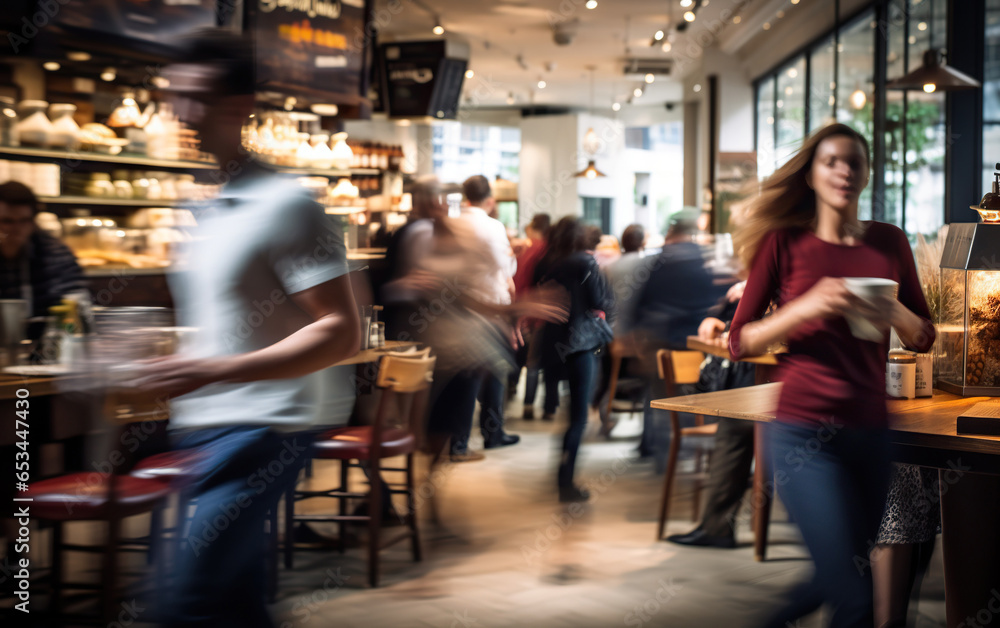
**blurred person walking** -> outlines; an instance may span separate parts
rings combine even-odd
[[[489,182],[483,175],[476,175],[463,182],[462,189],[466,204],[462,210],[461,219],[468,224],[472,232],[484,245],[489,263],[483,268],[484,272],[472,281],[470,289],[475,299],[485,304],[503,306],[511,304],[514,290],[513,277],[516,263],[504,225],[496,217],[496,202],[493,197]],[[485,370],[482,375],[478,396],[480,404],[479,424],[486,449],[508,446],[519,442],[520,436],[504,433],[504,382],[507,374],[500,375],[490,370]],[[507,347],[511,353],[509,362],[514,363],[513,347]]]
[[[788,352],[780,355],[777,377],[783,384],[769,438],[781,499],[798,525],[815,564],[813,577],[790,594],[788,604],[764,625],[782,628],[826,603],[831,607],[830,626],[871,626],[873,622],[872,571],[858,568],[855,562],[868,556],[868,544],[876,535],[885,504],[890,471],[884,377],[890,325],[906,347],[919,351],[929,350],[935,335],[905,232],[892,225],[858,219],[858,200],[869,179],[870,155],[866,138],[844,124],[831,124],[811,136],[796,155],[764,182],[761,193],[749,206],[746,221],[736,235],[737,250],[751,273],[731,327],[728,346],[733,359],[762,354],[772,344],[787,343]],[[899,283],[898,298],[884,297],[867,302],[851,294],[844,277],[878,277]],[[855,338],[844,317],[849,312],[866,317],[886,335],[879,343]],[[778,305],[775,313],[761,318],[773,300]]]
[[[537,393],[540,369],[539,365],[538,346],[534,339],[541,322],[529,319],[522,320],[520,330],[523,342],[516,352],[515,368],[508,378],[508,398],[512,398],[516,390],[522,368],[526,368],[523,408],[523,419],[534,420],[534,404]],[[533,216],[531,222],[525,227],[525,232],[531,243],[517,258],[517,268],[513,278],[516,299],[524,299],[534,287],[534,274],[537,264],[545,255],[548,249],[548,239],[551,228],[551,219],[548,213],[538,213]],[[543,419],[551,420],[558,407],[559,397],[557,376],[545,377],[543,409]]]
[[[658,376],[654,358],[657,349],[687,350],[686,337],[697,334],[699,325],[721,296],[722,290],[714,285],[711,273],[707,270],[702,248],[692,240],[698,232],[695,218],[682,213],[674,216],[669,226],[661,253],[651,261],[647,279],[640,289],[631,316],[631,323],[646,380],[647,391],[639,453],[640,458],[653,457],[660,473],[665,467],[670,436],[666,412],[652,409],[649,405],[650,400],[666,396],[666,385]]]
[[[316,372],[358,352],[360,323],[350,283],[342,234],[302,187],[257,165],[240,146],[241,127],[253,109],[255,88],[252,48],[248,41],[218,32],[193,39],[188,48],[190,63],[171,66],[166,70],[176,111],[201,134],[203,148],[216,156],[221,166],[216,178],[225,183],[219,199],[199,217],[200,235],[189,254],[193,272],[171,274],[171,286],[178,309],[179,324],[198,328],[194,338],[175,356],[155,360],[140,369],[135,385],[174,396],[170,421],[175,449],[198,449],[202,455],[191,491],[197,506],[173,570],[175,588],[165,609],[167,626],[241,627],[273,625],[266,606],[263,530],[267,511],[277,507],[279,496],[295,482],[319,423],[320,393]]]
[[[540,354],[547,378],[551,373],[564,372],[569,381],[570,391],[569,425],[563,437],[557,480],[560,502],[587,501],[590,493],[575,483],[576,460],[588,417],[588,408],[593,393],[596,359],[594,352],[611,340],[611,329],[604,319],[614,317],[614,300],[612,292],[592,255],[587,252],[583,225],[576,218],[564,217],[552,229],[548,252],[535,270],[536,283],[540,285],[555,284],[565,289],[569,296],[569,318],[565,323],[544,325],[540,333]]]

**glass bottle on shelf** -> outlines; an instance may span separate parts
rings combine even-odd
[[[18,127],[18,118],[14,98],[4,97],[0,97],[0,145],[13,147],[20,146]]]

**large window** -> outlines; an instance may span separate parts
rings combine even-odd
[[[758,176],[765,179],[797,150],[805,136],[835,119],[856,129],[875,147],[875,91],[885,91],[885,163],[873,164],[872,174],[884,173],[883,181],[872,181],[859,199],[860,219],[874,218],[899,225],[912,237],[919,233],[932,236],[945,221],[944,167],[946,146],[944,93],[888,91],[875,84],[876,47],[879,30],[875,12],[868,9],[757,82],[757,134]],[[920,66],[925,50],[946,48],[947,24],[947,1],[931,2],[924,0],[890,0],[886,7],[886,53],[887,80],[894,79]],[[1000,145],[1000,63],[993,64],[993,82],[985,89],[986,111],[985,146]],[[1000,0],[988,0],[987,47],[995,60],[1000,54]],[[882,191],[882,198],[875,200],[876,188]],[[996,159],[987,164],[991,172]]]
[[[984,65],[983,102],[984,133],[983,140],[984,153],[983,176],[983,192],[990,190],[996,165],[1000,160],[1000,0],[987,0],[986,9],[986,33]]]
[[[447,183],[460,183],[470,176],[481,174],[492,180],[499,178],[517,182],[519,178],[520,129],[464,124],[457,122],[436,122],[433,131],[434,174]]]

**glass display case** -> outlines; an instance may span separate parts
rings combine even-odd
[[[1000,251],[1000,223],[953,223],[950,227],[941,262],[941,274],[942,286],[955,296],[941,314],[935,352],[935,371],[937,375],[937,387],[948,392],[970,396],[1000,396],[1000,263],[997,256]]]

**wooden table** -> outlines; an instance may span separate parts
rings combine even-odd
[[[727,359],[732,359],[727,347],[701,341],[697,336],[689,336],[686,342],[688,349],[698,351]],[[770,366],[776,366],[778,362],[776,354],[768,354],[744,358],[740,361],[761,365]]]
[[[932,398],[888,401],[890,432],[894,461],[941,469],[941,499],[947,618],[951,628],[985,608],[1000,580],[1000,490],[1000,437],[956,434],[956,418],[965,410],[990,397],[964,397],[935,390]],[[756,465],[754,483],[755,558],[763,561],[766,544],[766,519],[770,508],[769,476],[762,426],[774,419],[781,383],[772,383],[745,388],[651,401],[652,408],[756,421],[755,442]]]

